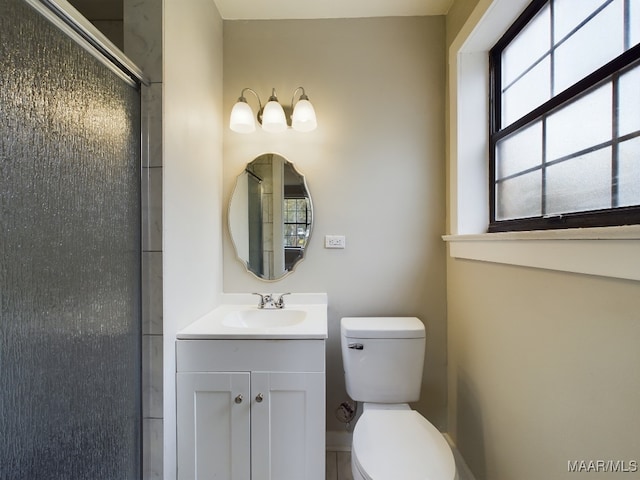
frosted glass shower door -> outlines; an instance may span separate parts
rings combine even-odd
[[[141,440],[140,257],[140,93],[50,23],[23,0],[0,0],[0,479],[139,480]]]

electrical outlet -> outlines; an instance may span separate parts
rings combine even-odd
[[[345,236],[341,235],[325,235],[325,248],[330,249],[344,249],[346,246],[346,240]]]

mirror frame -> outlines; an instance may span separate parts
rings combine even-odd
[[[235,176],[235,183],[228,201],[227,212],[227,227],[236,259],[244,266],[245,270],[259,280],[266,282],[277,282],[288,276],[295,271],[305,258],[307,254],[307,250],[312,236],[315,217],[313,203],[307,181],[306,176],[298,170],[295,164],[282,154],[275,152],[264,152],[259,154],[244,166],[244,169]],[[249,268],[249,261],[241,257],[234,236],[232,228],[232,208],[233,200],[239,185],[240,180],[247,170],[250,164],[266,155],[270,155],[277,156],[283,159],[285,163],[289,165],[294,173],[301,178],[301,184],[304,188],[309,207],[311,214],[311,219],[308,230],[307,239],[301,256],[293,264],[289,270],[285,270],[282,274],[274,278],[270,278],[261,276]]]

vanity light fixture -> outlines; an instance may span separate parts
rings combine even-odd
[[[239,97],[231,112],[230,121],[230,129],[238,133],[250,133],[255,131],[256,127],[255,122],[255,117],[266,132],[277,133],[285,131],[289,125],[296,131],[307,132],[314,130],[317,126],[317,122],[314,108],[305,92],[304,87],[299,87],[294,90],[290,109],[292,113],[289,121],[284,109],[278,101],[274,88],[266,105],[263,107],[260,98],[256,92],[250,88],[243,88]],[[259,105],[257,116],[255,116],[244,95],[247,91],[252,93],[258,101]],[[296,103],[295,99],[296,95],[299,91],[303,91]]]

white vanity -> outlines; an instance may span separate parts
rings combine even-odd
[[[248,480],[325,480],[325,340],[327,336],[327,294],[294,294],[286,297],[286,306],[282,309],[258,309],[256,296],[242,294],[222,295],[224,304],[177,333],[177,460],[179,480],[209,479]]]

